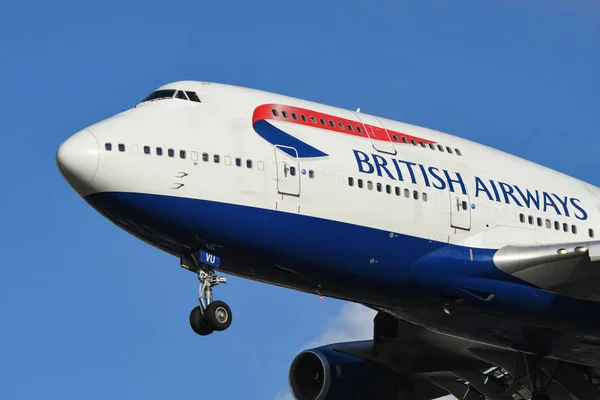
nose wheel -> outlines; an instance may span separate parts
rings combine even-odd
[[[197,335],[205,336],[209,335],[215,331],[224,331],[231,325],[232,319],[232,313],[230,308],[224,301],[213,301],[213,295],[212,291],[213,287],[226,282],[226,278],[216,275],[213,270],[200,268],[198,269],[199,293],[198,300],[200,304],[191,311],[189,320],[192,328]]]

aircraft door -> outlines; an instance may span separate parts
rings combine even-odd
[[[465,230],[470,230],[471,222],[471,210],[470,199],[468,193],[464,194],[457,192],[453,192],[449,191],[450,199],[450,213],[451,227],[457,228]]]
[[[276,167],[277,187],[278,193],[289,195],[298,196],[300,195],[300,168],[297,150],[292,147],[279,145],[275,145],[274,149],[276,161]]]
[[[378,151],[394,155],[397,153],[387,130],[377,117],[362,114],[355,112],[356,117],[361,121],[364,132],[366,133],[371,140],[373,147]]]

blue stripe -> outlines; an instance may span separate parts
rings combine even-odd
[[[374,291],[400,300],[409,293],[434,296],[461,297],[468,301],[462,306],[482,304],[485,309],[498,309],[512,313],[531,312],[548,317],[560,317],[565,324],[567,320],[589,319],[590,312],[597,313],[600,308],[599,303],[562,297],[536,288],[498,269],[493,263],[494,249],[473,249],[473,261],[468,248],[381,230],[293,213],[193,199],[136,193],[100,193],[86,197],[87,201],[108,218],[131,233],[173,254],[197,249],[204,243],[224,245],[221,255],[221,267],[224,271],[249,276],[248,271],[242,271],[243,266],[227,264],[228,253],[253,261],[254,266],[278,264],[316,282],[335,283],[338,287],[346,285],[350,298],[358,293],[357,289]],[[494,293],[494,297],[489,303],[473,295],[474,291]]]
[[[320,157],[329,156],[327,154],[314,147],[313,147],[302,141],[281,130],[265,120],[259,120],[254,123],[253,128],[260,136],[271,144],[292,147],[296,149],[300,158]],[[281,148],[280,149],[295,158],[297,156],[291,149]]]

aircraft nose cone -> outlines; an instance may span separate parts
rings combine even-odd
[[[96,173],[99,163],[99,146],[95,136],[88,130],[82,130],[69,138],[60,146],[56,154],[56,161],[60,171],[63,176],[74,189],[79,192],[91,183]]]

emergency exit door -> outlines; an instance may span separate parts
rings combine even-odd
[[[393,143],[387,130],[382,123],[377,117],[372,116],[355,112],[356,117],[361,121],[364,135],[369,137],[373,146],[377,151],[394,155],[397,153]]]
[[[450,198],[450,213],[451,227],[467,230],[470,230],[471,220],[471,207],[469,195],[455,192],[449,192]]]
[[[274,150],[275,151],[276,167],[277,187],[278,193],[283,194],[296,196],[300,196],[300,168],[297,150],[292,147],[279,145],[275,145]]]

